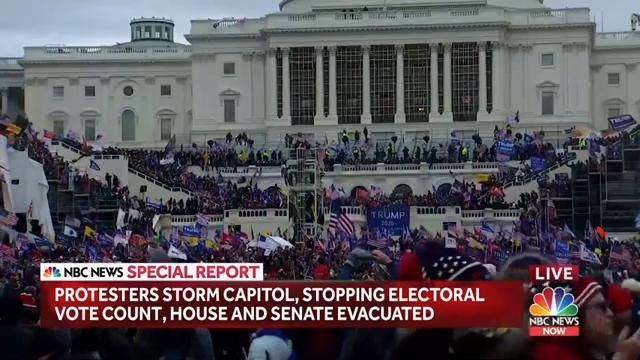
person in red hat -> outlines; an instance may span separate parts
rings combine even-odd
[[[534,360],[551,359],[576,360],[597,359],[608,359],[611,354],[613,360],[630,360],[640,358],[640,329],[630,336],[630,331],[627,326],[618,336],[614,330],[614,315],[610,305],[606,298],[602,287],[595,279],[588,277],[583,277],[573,284],[574,303],[579,307],[580,331],[580,337],[562,338],[542,338],[534,345],[532,356]]]

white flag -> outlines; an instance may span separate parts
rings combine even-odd
[[[457,248],[457,242],[455,238],[447,236],[445,236],[445,248],[453,248],[453,249]]]
[[[63,232],[64,235],[67,236],[74,238],[78,237],[78,235],[77,231],[73,228],[69,226],[65,225]]]
[[[598,264],[602,264],[601,263],[597,255],[592,251],[582,244],[581,247],[580,260]]]
[[[123,234],[117,233],[116,233],[113,239],[114,246],[116,246],[120,244],[127,245],[127,243],[128,243],[126,238],[121,235]]]
[[[125,226],[125,218],[126,214],[123,209],[118,209],[118,212],[116,220],[116,229],[120,230],[121,229]]]
[[[179,259],[183,260],[187,260],[187,255],[183,253],[183,252],[179,250],[172,245],[171,245],[168,251],[168,254],[169,258]]]

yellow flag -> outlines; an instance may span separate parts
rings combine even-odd
[[[484,244],[483,244],[476,240],[472,238],[471,237],[470,242],[471,247],[481,250],[484,250],[485,248]]]
[[[218,245],[216,241],[212,240],[206,240],[205,243],[205,245],[207,248],[216,250],[218,247]]]
[[[199,239],[198,237],[184,237],[184,238],[189,246],[193,247],[198,245]]]
[[[490,175],[488,174],[479,174],[476,176],[476,180],[479,182],[486,182],[490,180]]]
[[[9,124],[5,126],[7,131],[12,133],[16,135],[18,135],[22,130],[21,128],[14,124]]]
[[[85,226],[84,235],[85,237],[94,238],[95,238],[96,234],[95,230],[89,226]]]

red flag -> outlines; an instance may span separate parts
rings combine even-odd
[[[232,244],[232,240],[231,236],[227,233],[223,233],[222,235],[221,244],[226,245],[230,245]]]
[[[52,140],[56,138],[55,132],[48,130],[44,130],[43,138],[44,138]]]
[[[134,234],[130,237],[129,242],[129,244],[132,246],[140,246],[144,245],[147,241],[146,241],[145,237],[139,234]]]

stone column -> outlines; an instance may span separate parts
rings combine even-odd
[[[439,100],[438,65],[438,49],[439,45],[436,43],[434,44],[430,44],[431,59],[430,60],[430,77],[431,99],[430,106],[431,104],[430,113],[430,121],[439,116]]]
[[[329,64],[329,119],[332,124],[338,124],[337,107],[337,82],[336,59],[336,48],[337,47],[333,46],[329,48],[330,59]]]
[[[0,114],[8,114],[8,90],[10,90],[6,87],[2,88],[0,88]]]
[[[289,48],[283,48],[282,51],[282,115],[281,119],[283,123],[290,125],[291,121],[290,94],[290,75],[289,52]]]
[[[267,53],[266,70],[266,84],[265,88],[267,89],[266,94],[267,94],[266,99],[267,103],[266,108],[267,121],[272,121],[277,120],[278,115],[277,110],[277,72],[276,49],[269,49]]]
[[[444,92],[444,108],[443,117],[448,121],[453,121],[452,108],[452,82],[451,49],[451,43],[445,43],[444,46],[444,82],[443,86]]]
[[[478,44],[479,50],[479,103],[477,117],[478,121],[485,121],[492,120],[488,118],[487,105],[487,77],[486,54],[486,42],[481,42]]]
[[[323,59],[323,55],[324,47],[320,46],[315,48],[316,62],[316,105],[315,117],[314,121],[316,124],[324,118],[324,80],[323,76],[324,76],[323,68],[324,64]]]
[[[504,118],[506,112],[505,105],[505,98],[508,96],[504,88],[504,76],[508,71],[508,66],[504,59],[508,49],[505,49],[503,45],[497,42],[493,42],[492,45],[492,115],[498,120]]]
[[[397,60],[396,69],[397,70],[396,77],[396,106],[395,123],[406,123],[406,118],[404,104],[404,45],[399,43],[396,47],[396,62]]]
[[[370,46],[365,45],[361,47],[362,51],[363,66],[362,85],[363,107],[363,111],[361,117],[361,124],[372,124],[371,107],[371,102],[370,79]]]

